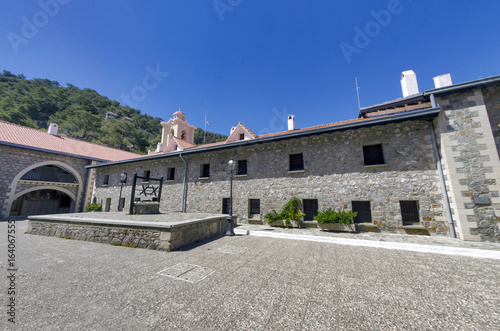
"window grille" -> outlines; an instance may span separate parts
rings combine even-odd
[[[382,146],[381,144],[379,144],[375,145],[363,146],[364,162],[365,166],[371,165],[375,165],[384,164],[384,160]]]
[[[201,167],[201,172],[200,177],[204,178],[206,177],[210,177],[210,164],[202,164]]]
[[[250,213],[251,215],[260,214],[260,199],[250,199],[249,205]]]
[[[419,223],[419,217],[418,202],[416,201],[400,201],[400,206],[402,218],[403,225],[414,225],[415,223]]]
[[[174,180],[175,178],[175,168],[167,168],[167,180]]]
[[[371,206],[370,201],[352,201],[352,211],[353,211],[358,213],[354,220],[355,223],[372,223]]]
[[[304,199],[303,202],[304,212],[306,215],[304,216],[304,220],[310,221],[315,219],[314,218],[318,213],[318,200],[316,199]]]
[[[303,159],[303,154],[301,153],[299,154],[291,154],[290,157],[290,165],[289,170],[292,171],[304,170]]]

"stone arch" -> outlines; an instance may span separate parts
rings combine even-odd
[[[72,194],[67,194],[71,197],[74,197],[74,203],[75,205],[73,209],[76,210],[79,206],[78,196],[79,198],[82,194],[83,186],[83,181],[79,173],[72,167],[65,163],[60,161],[53,160],[51,161],[45,161],[30,165],[22,170],[15,176],[10,185],[10,192],[7,193],[5,202],[4,203],[5,208],[2,216],[6,218],[9,217],[10,212],[13,202],[19,197],[15,192],[18,184],[21,178],[28,172],[34,169],[42,166],[51,165],[59,167],[71,173],[77,180],[78,188],[76,197]],[[57,190],[65,193],[62,188],[58,187],[50,186],[50,189]],[[39,189],[39,187],[46,187],[44,186],[38,186],[32,189]],[[26,189],[23,194],[30,193]],[[13,197],[18,196],[15,198]]]
[[[30,188],[27,189],[17,193],[12,197],[12,202],[9,207],[9,216],[10,218],[10,213],[12,206],[13,203],[18,199],[31,192],[36,191],[48,190],[61,192],[68,196],[72,201],[69,210],[69,212],[74,212],[76,205],[77,200],[77,196],[69,190],[61,187],[56,187],[48,185],[41,185],[43,186],[38,186]]]

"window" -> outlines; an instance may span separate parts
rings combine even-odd
[[[44,181],[54,182],[77,183],[76,178],[72,174],[65,170],[56,166],[48,165],[47,166],[43,166],[33,169],[26,173],[22,176],[21,180]]]
[[[291,154],[290,157],[290,165],[289,170],[292,171],[297,171],[304,170],[303,161],[303,154],[301,153],[299,154]]]
[[[181,139],[184,140],[186,139],[186,132],[183,130],[181,133]]]
[[[246,175],[247,173],[247,160],[241,160],[237,161],[237,175]]]
[[[107,186],[109,182],[109,175],[105,175],[103,181],[102,185],[105,186]]]
[[[175,178],[175,168],[167,168],[167,180],[174,180]]]
[[[258,215],[260,215],[260,199],[249,199],[249,216]]]
[[[416,222],[418,225],[419,221],[418,202],[419,201],[400,201],[400,205],[402,218],[403,226],[408,225],[414,225]]]
[[[210,164],[202,164],[200,170],[200,177],[202,178],[206,178],[210,177]]]
[[[377,165],[384,164],[384,159],[383,155],[382,144],[376,144],[378,145],[373,145],[363,146],[363,148],[364,162],[365,166],[373,165]]]
[[[242,132],[239,136],[240,141],[241,140],[244,140],[245,137],[243,133]]]
[[[312,221],[317,214],[318,212],[318,200],[316,199],[303,199],[303,204],[305,216],[304,215],[304,220],[308,221]]]
[[[229,214],[230,206],[230,199],[228,198],[223,198],[222,201],[222,214]]]
[[[352,211],[358,213],[354,220],[355,223],[372,223],[371,208],[370,201],[352,201]]]
[[[147,170],[143,172],[143,177],[148,178],[150,177],[150,172],[151,171]]]
[[[121,198],[119,202],[119,208],[118,206],[119,211],[122,211],[125,205],[125,198]]]
[[[111,198],[106,198],[105,206],[104,210],[105,212],[109,212],[110,210],[111,202]]]

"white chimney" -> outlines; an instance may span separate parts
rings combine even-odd
[[[48,129],[48,134],[56,136],[58,135],[58,125],[55,123],[50,123]]]
[[[288,128],[289,132],[291,130],[295,130],[295,123],[294,116],[290,114],[288,117]]]
[[[230,135],[233,133],[236,128],[236,127],[233,126],[230,131]]]
[[[159,152],[163,152],[163,143],[159,142],[158,142],[156,150],[157,154]]]
[[[452,81],[451,76],[448,72],[448,74],[441,75],[433,78],[434,82],[435,88],[439,88],[449,86],[453,84]]]
[[[414,70],[410,70],[402,72],[401,79],[401,88],[402,86],[403,97],[412,96],[410,95],[418,94],[419,92],[417,80],[416,75],[413,71]]]

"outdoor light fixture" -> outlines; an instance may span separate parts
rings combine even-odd
[[[233,206],[232,201],[232,188],[233,176],[235,168],[236,163],[232,157],[228,163],[228,168],[230,175],[230,188],[229,215],[227,219],[226,234],[226,236],[233,236],[235,235],[233,227],[233,223],[232,206]]]
[[[117,206],[117,212],[121,211],[120,210],[120,205],[122,193],[123,185],[126,181],[127,177],[127,173],[123,172],[120,175],[120,180],[121,186],[120,191],[119,198]]]

